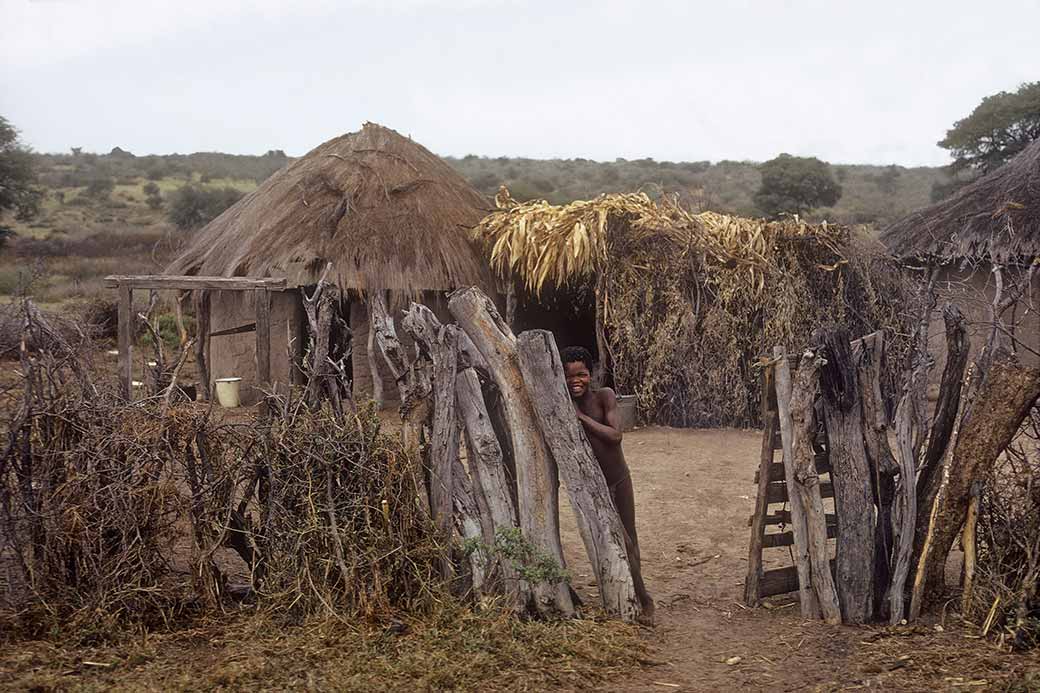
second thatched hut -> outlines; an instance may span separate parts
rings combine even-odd
[[[709,213],[693,214],[666,200],[657,203],[644,194],[613,194],[556,207],[540,200],[516,205],[503,190],[497,199],[500,209],[484,219],[478,230],[494,271],[512,287],[514,319],[519,329],[539,327],[556,330],[558,341],[593,347],[605,365],[602,382],[636,396],[641,420],[676,426],[746,426],[760,423],[760,357],[777,344],[796,350],[810,344],[814,329],[840,323],[856,335],[884,328],[892,328],[890,381],[894,379],[908,348],[905,337],[910,312],[901,275],[882,247],[864,232],[845,227],[792,220],[770,222]]]
[[[1000,317],[998,329],[1008,333],[1010,343],[1026,364],[1040,364],[1040,315],[1035,307],[1040,295],[1040,276],[1031,268],[1040,254],[1040,141],[1036,141],[1006,164],[965,186],[949,197],[909,215],[884,230],[880,238],[891,252],[907,264],[916,267],[922,276],[935,271],[935,287],[939,301],[957,304],[965,315],[973,349],[978,350],[994,329],[993,302],[999,291],[1001,299],[1015,298],[1015,306]],[[938,366],[930,371],[933,384],[939,379],[945,359],[945,343],[942,320],[931,320],[929,343],[938,358]]]
[[[304,351],[304,316],[300,292],[313,287],[329,266],[327,279],[341,290],[340,315],[353,333],[351,363],[355,393],[372,394],[376,377],[389,399],[397,391],[382,358],[369,359],[369,322],[365,298],[373,292],[387,292],[391,305],[418,298],[445,317],[444,292],[475,284],[490,293],[494,286],[483,257],[468,232],[487,212],[490,204],[442,160],[417,143],[388,128],[367,122],[361,130],[327,141],[277,173],[197,233],[184,251],[166,269],[167,274],[232,277],[286,277],[290,291],[275,295],[271,305],[272,381],[283,384],[297,380],[294,363]],[[254,311],[244,293],[222,292],[212,299],[210,377],[242,377],[245,402],[255,401],[254,336],[247,334]]]

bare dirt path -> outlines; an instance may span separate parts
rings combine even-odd
[[[1005,690],[1009,671],[1036,670],[1036,659],[999,653],[989,642],[970,638],[971,634],[948,622],[940,633],[932,624],[912,629],[831,627],[818,622],[803,623],[793,598],[778,598],[753,611],[742,607],[742,592],[747,563],[748,518],[753,510],[755,487],[751,482],[759,459],[760,431],[667,429],[654,427],[626,433],[624,446],[635,484],[638,530],[647,585],[658,604],[657,625],[647,636],[662,662],[617,683],[612,690],[631,691],[846,690]],[[598,603],[595,588],[571,511],[561,493],[561,521],[567,558],[576,587],[587,604]],[[767,566],[789,564],[781,549],[766,551]]]

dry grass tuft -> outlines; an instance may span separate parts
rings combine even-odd
[[[630,672],[634,666],[653,663],[636,627],[614,621],[578,620],[555,622],[525,622],[497,609],[475,612],[450,602],[423,616],[402,616],[384,627],[317,617],[294,627],[261,612],[201,622],[190,628],[159,634],[138,633],[113,646],[87,647],[57,639],[21,642],[5,648],[0,656],[0,686],[16,689],[101,691],[114,688],[141,690],[282,690],[312,686],[325,690],[431,690],[492,691],[589,689]]]

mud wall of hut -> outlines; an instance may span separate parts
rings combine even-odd
[[[987,342],[991,329],[992,304],[996,291],[995,279],[990,266],[986,264],[971,270],[948,268],[941,271],[936,282],[937,303],[929,324],[929,348],[936,362],[929,375],[929,395],[934,398],[938,393],[938,388],[946,358],[946,345],[942,309],[946,303],[953,303],[961,310],[966,319],[971,348],[970,360],[977,358],[980,349]],[[1034,301],[1040,300],[1040,278],[1035,278],[1030,289],[1030,295],[1023,297],[1013,315],[1010,311],[1005,315],[1005,321],[1015,324],[1013,336],[1027,348],[1018,347],[1018,355],[1025,365],[1040,366],[1040,360],[1034,352],[1040,352],[1040,315],[1036,310]]]
[[[241,398],[243,404],[250,405],[259,400],[259,392],[256,387],[256,332],[252,331],[239,334],[210,337],[210,375],[213,380],[226,377],[242,377]],[[305,321],[299,293],[295,291],[271,292],[271,382],[284,386],[290,382],[289,337],[302,341]],[[228,292],[214,292],[211,301],[211,333],[255,323],[255,306],[250,292]]]

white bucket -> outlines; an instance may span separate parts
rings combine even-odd
[[[223,408],[237,408],[240,404],[240,387],[241,377],[230,377],[226,378],[220,378],[215,380],[217,400]]]

